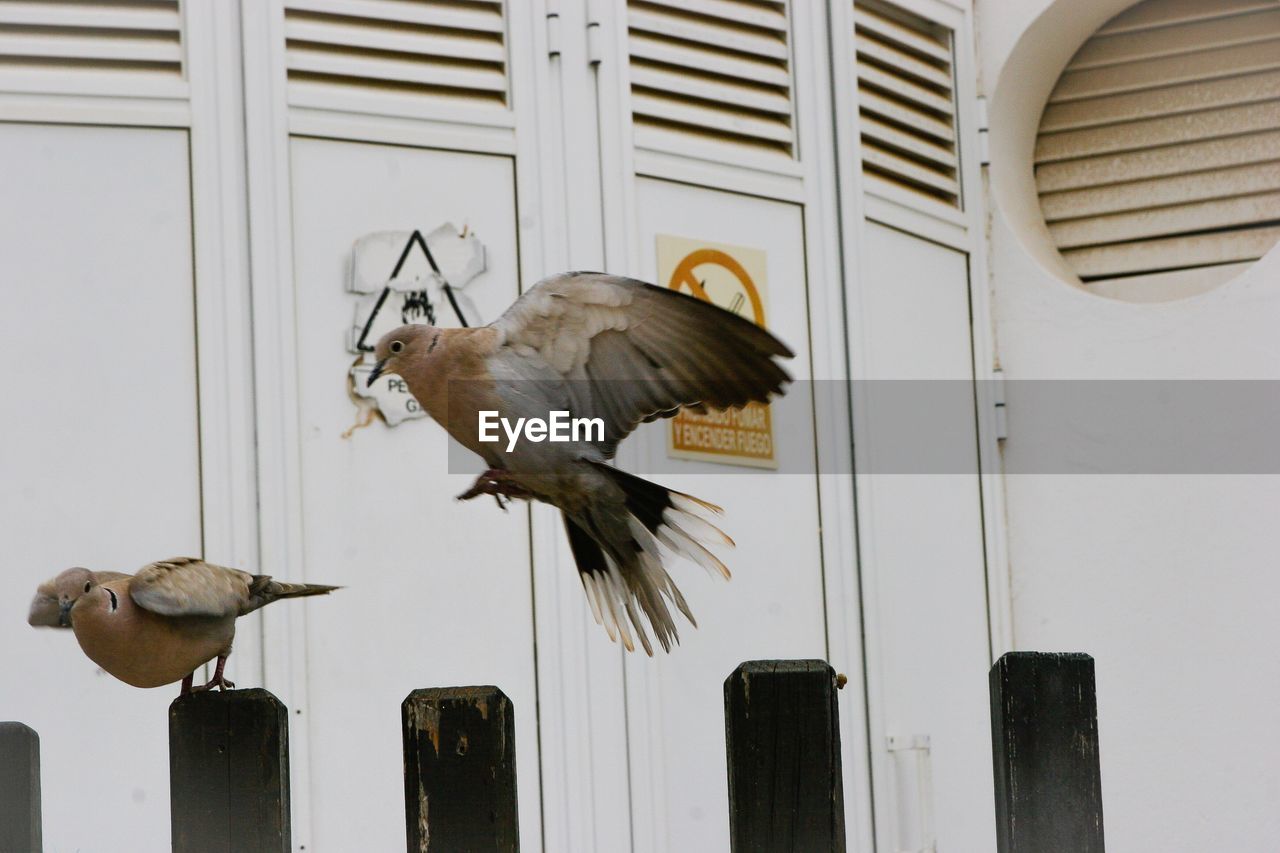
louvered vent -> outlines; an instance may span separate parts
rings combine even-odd
[[[303,91],[321,100],[331,94],[362,97],[386,95],[451,102],[469,102],[504,108],[508,91],[503,0],[286,0],[287,66],[292,95]]]
[[[1280,3],[1255,0],[1147,0],[1114,17],[1079,49],[1058,81],[1043,114],[1035,153],[1037,182],[1044,216],[1063,256],[1085,282],[1257,260],[1280,236]]]
[[[102,91],[107,89],[127,93],[133,88],[141,90],[151,84],[180,82],[183,74],[182,26],[178,0],[116,0],[112,2],[59,2],[55,0],[0,0],[0,89],[25,88],[27,84],[38,89]]]
[[[863,172],[871,190],[879,182],[907,190],[918,197],[953,207],[960,207],[952,37],[950,29],[885,3],[860,0],[854,4],[855,39]]]
[[[676,142],[685,139],[710,141],[736,148],[793,156],[795,143],[790,54],[788,4],[783,0],[627,0],[633,119],[638,137],[647,134]]]

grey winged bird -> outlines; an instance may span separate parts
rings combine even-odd
[[[721,509],[609,466],[618,445],[639,423],[673,415],[682,407],[727,409],[779,395],[790,378],[776,360],[794,356],[788,347],[764,329],[711,303],[635,280],[598,273],[570,272],[540,280],[491,325],[469,329],[442,329],[427,325],[405,325],[386,334],[377,345],[369,384],[386,372],[400,375],[423,408],[461,444],[481,456],[489,468],[460,499],[484,494],[542,501],[561,509],[572,552],[593,614],[613,639],[634,650],[632,629],[649,655],[654,652],[640,611],[667,652],[679,638],[668,601],[696,625],[682,594],[665,570],[661,546],[727,578],[730,571],[702,543],[733,545],[731,539],[697,513]],[[481,441],[480,411],[492,411],[514,423],[517,418],[544,418],[556,410],[603,421],[603,436],[580,434],[578,441]]]

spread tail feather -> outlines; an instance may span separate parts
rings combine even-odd
[[[728,580],[731,576],[729,569],[705,547],[704,543],[734,547],[735,543],[729,536],[705,518],[695,513],[701,509],[722,515],[723,510],[718,506],[686,494],[674,491],[657,484],[607,465],[596,463],[598,469],[607,473],[624,492],[628,511],[651,534],[672,551],[699,564],[710,573]]]
[[[668,601],[696,627],[696,622],[685,599],[664,568],[659,544],[702,565],[708,572],[729,579],[729,569],[701,543],[734,545],[730,538],[704,518],[693,513],[698,509],[720,512],[719,507],[650,482],[607,465],[596,464],[623,492],[625,505],[591,504],[584,511],[564,516],[569,541],[592,614],[616,642],[619,638],[628,650],[634,650],[636,637],[648,655],[654,654],[645,620],[666,652],[680,640]]]

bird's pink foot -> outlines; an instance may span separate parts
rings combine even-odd
[[[184,681],[184,689],[189,688],[191,692],[201,692],[210,690],[216,687],[221,691],[234,688],[235,684],[224,677],[224,668],[228,657],[219,655],[213,677],[205,684],[193,687],[189,687],[192,676],[188,676]]]
[[[219,676],[213,678],[208,682],[202,685],[192,687],[190,692],[201,692],[210,690],[216,687],[220,690],[234,689],[235,683]]]
[[[510,472],[502,469],[489,469],[480,475],[468,490],[458,495],[457,499],[462,501],[469,500],[481,495],[493,495],[501,508],[506,509],[503,498],[513,498],[528,499],[533,497],[532,492],[515,482]]]

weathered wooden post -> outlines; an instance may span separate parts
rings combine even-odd
[[[989,672],[998,853],[1103,853],[1104,843],[1094,662],[1088,654],[1063,654],[1012,652],[1001,657]]]
[[[33,729],[19,722],[0,722],[0,853],[12,851],[39,853],[42,849],[41,800],[39,738]]]
[[[492,686],[413,690],[402,704],[407,840],[409,853],[431,850],[502,851],[518,851],[517,795],[513,705],[501,690]]]
[[[741,664],[724,684],[730,811],[731,846],[735,853],[781,851],[845,851],[845,835],[836,672],[823,660],[752,661]]]
[[[236,853],[240,851],[291,851],[288,739],[288,710],[277,698],[263,688],[189,694],[175,699],[169,708],[172,847],[173,853]]]

